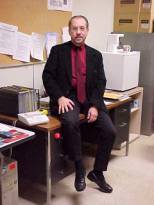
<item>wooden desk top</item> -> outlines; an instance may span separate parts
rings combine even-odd
[[[51,116],[49,116],[49,122],[44,124],[40,124],[38,125],[32,126],[32,128],[46,132],[51,131],[53,131],[60,128],[61,127],[61,123],[58,118]],[[4,123],[8,123],[13,124],[11,123],[16,122],[21,125],[24,123],[19,122],[17,117],[8,116],[3,114],[0,114],[0,121]],[[117,107],[121,105],[131,101],[131,98],[127,98],[119,101],[115,101],[112,103],[108,105],[107,104],[107,109],[109,109],[109,110]],[[86,117],[82,114],[80,114],[80,120],[84,120],[85,118]]]
[[[129,96],[127,97],[129,98],[125,98],[121,100],[115,101],[110,104],[106,106],[108,110],[110,110],[120,106],[121,105],[131,101],[133,96],[134,96],[139,93],[143,91],[143,88],[141,87],[137,87],[126,91],[118,92],[120,91],[114,91],[112,92],[119,93]],[[49,116],[49,122],[47,123],[34,126],[32,127],[38,130],[41,130],[45,132],[52,131],[53,131],[60,128],[61,126],[61,124],[58,118],[51,116]],[[17,118],[17,117],[8,116],[6,115],[0,114],[0,121],[5,123],[9,123],[12,124],[14,122],[19,122]],[[84,115],[80,115],[80,119],[82,120],[84,119]]]
[[[110,104],[106,106],[108,110],[110,110],[120,106],[121,105],[131,101],[133,96],[134,96],[139,93],[143,91],[143,88],[141,87],[137,87],[132,89],[131,89],[127,91],[123,91],[121,92],[120,93],[128,96],[128,98],[125,98],[121,100],[115,101],[114,101]],[[49,116],[49,122],[44,124],[40,124],[32,127],[35,129],[45,131],[43,132],[53,131],[60,128],[61,126],[61,124],[58,118],[51,116]],[[17,117],[8,116],[3,114],[0,114],[0,121],[6,123],[8,123],[13,124],[11,123],[16,122],[21,124],[23,123],[19,122]],[[84,115],[80,115],[80,119],[83,120],[84,120],[85,116]],[[118,93],[120,92],[119,91],[114,91],[112,92]]]
[[[55,117],[51,116],[49,116],[49,122],[47,123],[34,126],[35,127],[39,130],[45,131],[45,132],[49,131],[53,131],[60,128],[61,127],[61,123],[59,119]],[[84,114],[80,114],[80,120],[84,120],[85,118]]]

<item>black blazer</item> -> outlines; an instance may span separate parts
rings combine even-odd
[[[62,96],[68,97],[70,92],[72,88],[71,79],[72,81],[72,73],[71,52],[71,48],[72,44],[71,41],[52,47],[50,54],[44,69],[42,77],[43,79],[43,83],[47,93],[50,97],[51,101],[56,102],[57,102],[58,98]],[[93,48],[89,47],[90,46],[85,45],[86,53],[86,65],[87,69],[86,74],[86,89],[87,99],[90,106],[95,106],[99,109],[103,109],[105,112],[106,108],[104,104],[103,97],[103,96],[106,84],[106,80],[103,65],[103,61],[101,53]]]

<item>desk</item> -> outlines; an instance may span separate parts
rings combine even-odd
[[[46,189],[47,193],[46,204],[50,205],[51,195],[51,158],[51,148],[50,146],[51,142],[51,138],[55,132],[57,130],[61,128],[61,124],[59,120],[57,118],[50,116],[49,117],[49,122],[45,124],[42,124],[31,127],[37,130],[43,131],[46,135],[46,172]],[[10,123],[16,125],[21,125],[23,124],[19,122],[16,117],[12,117],[0,114],[0,121],[7,123]],[[131,98],[128,98],[121,101],[118,101],[114,102],[107,106],[108,109],[110,110],[120,106],[121,105],[131,101]],[[80,120],[81,122],[84,121],[85,117],[83,114],[80,114]],[[126,144],[128,145],[128,143]],[[128,148],[128,146],[126,147]],[[127,151],[128,153],[128,150]]]
[[[46,135],[47,136],[46,139],[47,139],[46,142],[46,180],[47,188],[46,186],[47,193],[46,204],[50,204],[51,194],[51,160],[51,148],[50,146],[51,142],[51,138],[56,130],[59,129],[60,129],[61,125],[60,121],[55,117],[49,116],[49,122],[45,124],[36,125],[31,127],[37,130],[43,131]],[[18,125],[19,123],[20,126],[24,124],[20,123],[16,117],[9,116],[0,114],[0,121],[2,121],[6,123],[12,123],[10,124]],[[80,118],[81,122],[85,118],[83,114],[80,114]],[[29,129],[31,128],[29,127],[28,127]],[[24,126],[25,128],[25,125]]]
[[[12,203],[17,203],[18,199],[18,182],[17,184],[18,179],[17,168],[17,164],[11,159],[7,160],[7,163],[2,153],[2,151],[4,151],[8,149],[11,149],[16,146],[33,139],[35,137],[35,133],[34,132],[19,128],[1,123],[0,124],[1,137],[0,142],[0,172],[1,194],[1,198],[0,200],[2,204],[6,204],[11,202],[12,199]],[[10,168],[13,164],[13,170]],[[7,137],[6,139],[6,136],[10,136],[9,138]],[[4,173],[4,169],[5,167],[5,171]],[[16,184],[15,182],[16,180]],[[6,196],[7,194],[7,198]]]
[[[5,129],[5,125],[8,131],[9,130],[8,132],[11,132],[13,130],[15,134],[10,138],[6,138],[1,140],[0,147],[0,160],[3,161],[3,158],[2,151],[4,151],[8,149],[12,149],[12,148],[25,142],[31,140],[35,137],[35,133],[34,132],[23,129],[8,125],[6,125],[2,123],[0,123],[0,130],[1,130]],[[3,163],[0,163],[2,165],[3,167]],[[0,174],[1,176],[1,172],[0,170]]]
[[[9,149],[13,147],[21,144],[34,138],[35,137],[35,133],[31,131],[26,130],[12,126],[7,125],[6,125],[8,129],[9,127],[9,131],[11,130],[15,130],[16,132],[12,138],[4,139],[2,141],[0,145],[0,152],[4,151],[5,150]],[[1,126],[5,126],[5,124],[1,123],[0,124],[0,129],[2,128]]]
[[[51,147],[50,149],[51,138],[56,130],[60,128],[61,127],[61,123],[60,122],[57,118],[50,116],[49,117],[49,121],[48,123],[39,125],[33,126],[34,129],[43,131],[44,133],[45,131],[47,138],[46,136],[47,141],[46,146],[46,180],[47,188],[46,186],[47,193],[46,204],[50,205],[51,195],[51,175],[50,171],[51,165]],[[142,95],[143,89],[141,88],[135,88],[128,91],[127,92],[128,98],[124,99],[120,101],[115,101],[109,105],[107,105],[107,108],[110,110],[115,109],[121,105],[132,101],[132,97],[133,97],[141,93]],[[15,123],[17,122],[17,118],[16,117],[12,117],[0,114],[0,121],[8,123]],[[128,152],[129,138],[127,140],[127,148],[126,152]],[[84,120],[84,115],[80,115],[80,119],[83,120]],[[124,94],[125,94],[125,92],[121,92]],[[139,114],[141,115],[141,111]]]

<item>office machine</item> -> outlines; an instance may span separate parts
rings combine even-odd
[[[15,85],[11,85],[11,86],[0,87],[0,113],[9,115],[13,115],[15,116],[19,113],[30,112],[34,111],[38,109],[39,99],[39,95],[38,90],[31,88],[24,87]]]
[[[104,52],[102,53],[104,61],[104,68],[106,76],[107,81],[106,88],[109,89],[123,91],[133,88],[138,86],[139,74],[139,66],[140,56],[140,52],[136,51],[132,51],[134,52]]]
[[[31,126],[35,125],[49,122],[49,119],[46,115],[39,111],[36,111],[32,112],[22,113],[18,114],[18,118],[19,120],[27,125]]]
[[[104,68],[106,76],[107,82],[106,88],[109,89],[123,91],[133,88],[138,86],[139,72],[140,52],[135,51],[131,52],[131,46],[129,45],[123,45],[123,47],[120,47],[120,37],[124,37],[124,34],[108,34],[107,39],[107,45],[106,52],[102,52],[104,63]]]
[[[107,39],[107,47],[106,51],[109,52],[117,52],[119,49],[119,43],[120,37],[124,37],[124,34],[108,34]]]

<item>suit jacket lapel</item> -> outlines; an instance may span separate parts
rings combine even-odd
[[[87,74],[87,79],[86,77],[87,81],[87,86],[90,81],[91,75],[92,71],[91,73],[92,65],[92,61],[91,60],[92,56],[90,50],[88,46],[86,46],[86,64],[87,72],[86,70]]]
[[[64,62],[66,66],[66,71],[68,78],[68,79],[71,84],[72,76],[72,69],[71,54],[71,44],[69,41],[67,45],[66,43],[66,49],[63,50],[65,50],[64,57]]]

